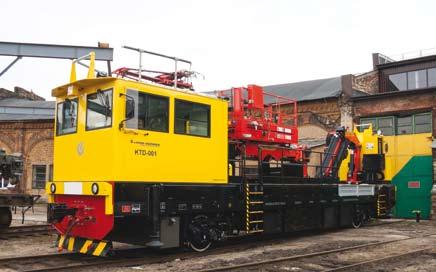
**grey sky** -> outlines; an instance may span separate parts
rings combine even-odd
[[[137,54],[121,48],[122,44],[138,47],[191,60],[193,64],[193,69],[203,74],[206,78],[194,81],[197,90],[202,91],[219,89],[250,84],[278,84],[369,71],[372,66],[371,52],[379,52],[389,55],[426,48],[436,47],[436,40],[432,37],[436,6],[436,1],[320,1],[309,0],[301,1],[143,1],[81,1],[43,1],[2,0],[1,11],[0,41],[82,45],[95,46],[98,41],[108,42],[115,50],[114,68],[122,66],[137,67]],[[15,86],[23,86],[49,99],[52,87],[66,83],[69,75],[70,61],[26,58],[20,61],[0,79],[0,87],[11,89]],[[145,67],[172,70],[173,64],[147,56]],[[0,69],[4,68],[13,58],[0,56]]]

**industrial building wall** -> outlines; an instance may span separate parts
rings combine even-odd
[[[0,122],[0,148],[5,149],[7,153],[21,153],[24,157],[24,162],[23,177],[19,187],[19,191],[32,194],[39,194],[45,197],[45,190],[44,192],[45,182],[51,178],[53,167],[53,120],[42,121],[40,120],[31,122]]]

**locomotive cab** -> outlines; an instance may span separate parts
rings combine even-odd
[[[53,90],[52,94],[56,99],[56,119],[54,145],[54,180],[46,185],[49,198],[48,219],[61,234],[60,246],[98,255],[104,254],[109,249],[109,243],[99,244],[108,239],[120,241],[139,241],[140,245],[157,240],[148,236],[158,236],[160,220],[152,217],[159,212],[158,189],[153,185],[170,183],[179,184],[226,184],[228,179],[227,152],[227,102],[219,99],[185,90],[111,77],[94,78],[94,71],[89,71],[87,79],[77,80],[72,76],[71,82]],[[127,222],[130,227],[138,230],[144,237],[133,237],[121,226]],[[68,237],[76,238],[72,243]],[[149,231],[154,234],[146,235]],[[213,125],[210,118],[214,118]]]

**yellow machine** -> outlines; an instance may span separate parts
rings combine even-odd
[[[70,83],[54,89],[52,94],[57,100],[57,113],[56,135],[54,139],[54,181],[98,181],[198,183],[227,183],[227,102],[190,91],[182,90],[110,77],[94,78],[94,66],[92,58],[88,78],[76,81],[74,62],[72,70]],[[214,123],[209,122],[213,116]]]
[[[387,177],[385,173],[390,171],[391,167],[391,161],[387,161],[384,155],[388,148],[388,144],[384,142],[384,136],[373,132],[372,124],[361,126],[355,126],[352,132],[346,132],[345,136],[354,148],[355,149],[349,149],[347,156],[342,162],[339,169],[339,177],[341,182],[348,182],[353,179],[353,172],[357,173],[362,171],[364,167],[365,157],[373,160],[382,156],[383,160],[382,165],[379,165],[380,167],[378,175],[383,175],[378,178],[380,179],[389,180],[390,176]],[[359,156],[354,158],[354,163],[350,164],[350,161],[353,156]],[[350,167],[355,167],[354,171],[350,171]],[[363,131],[358,131],[360,127]]]

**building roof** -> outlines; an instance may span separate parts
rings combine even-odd
[[[8,114],[2,113],[0,113],[0,121],[27,121],[48,120],[52,120],[54,119],[54,115],[34,114],[12,114],[6,113]]]
[[[55,101],[36,101],[24,99],[14,98],[9,98],[0,100],[0,121],[25,121],[50,120],[54,119],[55,105]]]
[[[341,94],[342,89],[341,82],[341,77],[332,77],[334,78],[329,78],[306,81],[299,82],[274,85],[264,86],[264,90],[271,93],[300,101],[314,100],[321,99],[337,97]]]
[[[55,101],[36,101],[23,99],[11,98],[6,98],[8,99],[4,99],[0,100],[0,107],[10,107],[31,108],[36,108],[53,109],[54,111],[55,105]]]

